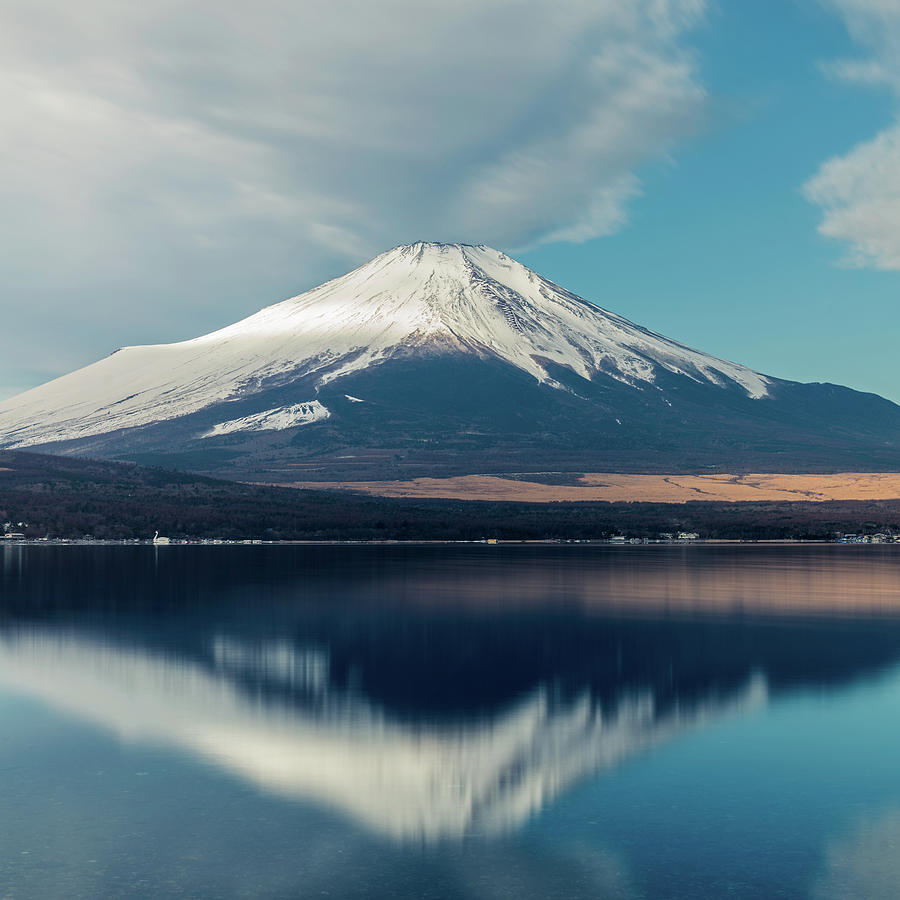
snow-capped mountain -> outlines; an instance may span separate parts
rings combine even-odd
[[[413,350],[449,349],[498,358],[557,389],[564,387],[548,374],[546,361],[566,367],[587,380],[597,371],[630,385],[652,385],[659,367],[706,383],[739,385],[753,398],[767,395],[767,379],[744,367],[719,360],[643,329],[569,293],[501,253],[483,246],[419,244],[394,248],[351,273],[213,333],[183,343],[123,348],[104,360],[24,394],[0,408],[0,426],[6,446],[18,447],[79,438],[186,416],[203,409],[258,393],[262,387],[315,375],[314,389]],[[327,410],[311,396],[308,403],[240,419],[240,429],[221,422],[211,433],[242,430],[280,430],[327,417]]]
[[[827,386],[801,386],[776,380],[656,334],[563,290],[502,253],[483,246],[421,243],[394,248],[354,271],[218,331],[182,343],[124,348],[92,365],[0,403],[0,448],[46,447],[55,451],[173,461],[209,471],[273,471],[301,462],[313,472],[351,467],[357,473],[395,471],[405,460],[416,471],[483,471],[511,453],[518,468],[550,465],[567,469],[617,467],[642,457],[641,467],[671,467],[673,443],[687,466],[720,462],[704,445],[708,438],[785,442],[778,428],[804,432],[788,440],[799,448],[809,444],[809,416],[816,420],[811,435],[837,424],[845,449],[891,452],[900,433],[900,409],[884,400]],[[810,461],[811,466],[833,465],[828,448]],[[859,399],[845,424],[849,394]],[[837,390],[829,410],[821,402]]]

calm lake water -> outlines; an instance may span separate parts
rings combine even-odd
[[[698,898],[897,898],[900,891],[900,547],[783,546],[605,547],[558,546],[288,547],[3,547],[0,554],[0,898],[159,897]]]

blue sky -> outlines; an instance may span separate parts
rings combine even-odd
[[[858,53],[842,20],[819,3],[788,0],[717,3],[693,37],[703,81],[710,94],[710,113],[703,130],[672,153],[672,160],[643,169],[644,195],[633,205],[628,225],[615,235],[580,245],[548,245],[521,256],[524,262],[585,296],[613,304],[617,311],[668,335],[780,377],[804,381],[833,381],[900,400],[900,367],[896,348],[900,330],[900,273],[847,264],[847,245],[817,233],[823,211],[804,196],[803,186],[825,160],[871,138],[893,118],[896,105],[891,93],[841,82],[824,74],[822,64]]]
[[[461,0],[451,6],[400,0],[338,0],[326,8],[310,3],[159,0],[148,9],[95,0],[73,6],[56,0],[15,0],[0,12],[0,99],[6,114],[0,134],[0,283],[0,399],[94,360],[123,345],[180,340],[214,329],[349,269],[397,243],[421,239],[488,242],[600,305],[709,352],[784,378],[838,382],[900,400],[900,375],[893,350],[900,323],[900,125],[900,4],[890,0],[565,0]]]

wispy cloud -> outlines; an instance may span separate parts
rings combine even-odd
[[[440,5],[403,0],[290,3],[280,0],[130,4],[107,1],[13,0],[0,11],[0,196],[5,212],[0,229],[0,275],[11,296],[24,301],[22,324],[29,329],[51,314],[61,326],[87,315],[102,319],[96,340],[127,320],[133,327],[168,314],[201,324],[227,322],[238,291],[291,282],[303,285],[396,243],[423,238],[478,241],[514,248],[550,240],[580,241],[621,228],[640,186],[634,171],[694,128],[705,104],[685,35],[703,16],[704,0],[558,0],[466,0]],[[0,336],[0,358],[21,360],[23,334]]]
[[[845,154],[828,159],[804,187],[805,197],[822,208],[824,214],[819,230],[825,236],[846,242],[850,247],[845,261],[850,265],[865,266],[888,270],[900,270],[900,115],[898,119],[870,140],[859,144]],[[842,16],[852,37],[860,46],[864,55],[862,59],[840,60],[828,64],[826,70],[831,76],[864,86],[891,90],[900,101],[900,6],[893,0],[824,0],[825,4]]]

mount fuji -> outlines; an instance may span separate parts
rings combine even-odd
[[[770,377],[668,339],[574,295],[499,252],[484,246],[420,243],[394,248],[350,273],[215,332],[181,343],[123,348],[103,360],[0,403],[0,447],[126,459],[250,479],[354,479],[493,472],[684,471],[718,468],[729,471],[851,471],[900,469],[900,407],[880,397],[829,384],[801,384]]]

